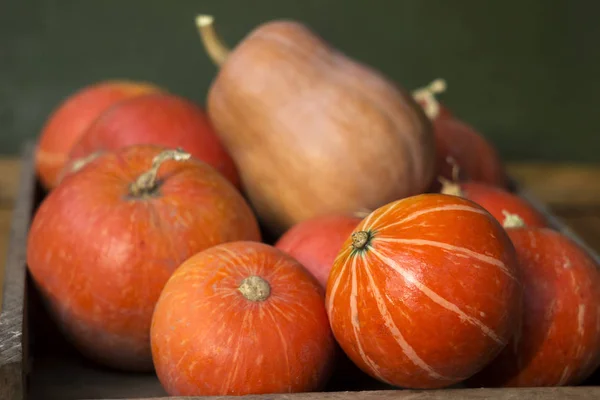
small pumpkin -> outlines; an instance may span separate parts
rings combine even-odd
[[[139,144],[152,144],[172,148],[181,148],[195,158],[205,162],[213,167],[237,187],[241,186],[235,165],[216,134],[205,112],[200,106],[185,98],[173,94],[160,92],[146,94],[121,102],[103,113],[86,131],[74,146],[69,155],[69,163],[89,156],[97,152],[116,150],[123,147]]]
[[[475,181],[461,182],[458,179],[456,171],[453,182],[444,178],[440,179],[442,187],[439,193],[458,196],[466,198],[480,205],[489,212],[503,225],[508,224],[515,218],[522,219],[526,225],[533,227],[548,227],[548,222],[544,215],[536,209],[523,198],[496,186]]]
[[[283,234],[276,243],[275,247],[289,254],[301,263],[312,275],[316,277],[320,284],[325,289],[332,265],[343,244],[347,239],[361,220],[359,216],[347,215],[325,215],[303,221],[295,225]]]
[[[449,109],[438,101],[436,96],[447,89],[447,82],[442,79],[436,79],[428,85],[413,92],[413,95],[417,100],[433,123],[436,147],[436,167],[437,175],[448,179],[452,179],[454,166],[458,165],[464,180],[477,181],[504,188],[508,187],[508,179],[504,165],[498,152],[490,141],[470,125],[453,115]],[[433,181],[430,190],[436,193],[439,189],[439,181]]]
[[[35,214],[28,237],[27,262],[30,273],[52,316],[69,339],[85,356],[105,365],[124,370],[152,370],[149,330],[153,308],[167,279],[184,260],[201,250],[224,242],[240,240],[261,240],[257,220],[241,195],[229,182],[212,168],[183,152],[150,145],[136,145],[105,153],[70,175],[46,197]]]
[[[154,311],[151,330],[153,359],[158,377],[168,393],[173,396],[239,395],[315,391],[322,390],[331,376],[335,352],[335,342],[330,329],[324,304],[324,292],[318,283],[295,259],[269,245],[253,242],[234,242],[215,246],[191,257],[180,266],[166,284]]]
[[[497,358],[466,383],[471,386],[532,387],[547,386],[572,386],[580,384],[600,366],[600,266],[585,250],[561,233],[546,228],[526,227],[522,220],[518,224],[514,224],[507,231],[517,251],[524,289],[523,322],[511,341]]]
[[[162,91],[159,87],[149,83],[125,80],[109,80],[99,82],[83,87],[63,100],[49,116],[41,131],[35,154],[36,171],[44,187],[48,190],[53,189],[59,182],[59,177],[68,159],[69,152],[88,128],[101,114],[112,106],[122,101],[144,94]]]
[[[423,192],[433,179],[435,149],[431,123],[409,92],[397,87],[377,71],[355,61],[333,48],[302,24],[294,21],[270,21],[259,26],[243,39],[232,52],[226,49],[214,31],[212,17],[200,16],[197,21],[207,52],[220,67],[218,74],[210,87],[207,100],[207,111],[217,131],[238,166],[249,199],[265,227],[279,235],[300,221],[325,214],[349,214],[362,209],[373,209],[396,199]]]
[[[521,286],[514,248],[502,226],[485,210],[471,201],[454,196],[435,194],[424,194],[396,201],[374,211],[361,222],[344,245],[331,270],[326,291],[326,305],[333,332],[339,344],[356,365],[375,378],[393,385],[408,388],[441,388],[460,382],[478,372],[502,350],[517,329],[521,306]]]

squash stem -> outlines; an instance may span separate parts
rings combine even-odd
[[[440,110],[440,106],[435,95],[445,92],[447,85],[445,79],[438,78],[426,86],[416,90],[412,93],[415,100],[423,103],[423,109],[430,120],[434,120],[439,114]]]
[[[257,302],[264,301],[269,298],[271,290],[269,283],[264,279],[258,276],[253,275],[246,278],[242,281],[238,289],[246,299],[250,301]]]
[[[506,210],[502,210],[502,212],[505,218],[502,224],[505,229],[526,227],[526,225],[524,221],[519,215],[510,213]]]
[[[209,15],[198,15],[196,18],[196,25],[205,49],[208,55],[215,64],[220,67],[225,62],[229,55],[230,50],[219,37],[214,28],[214,17]]]
[[[152,165],[150,169],[139,176],[130,186],[130,195],[134,197],[139,197],[150,194],[155,190],[157,185],[156,181],[159,168],[168,160],[181,161],[187,160],[191,158],[191,155],[179,148],[177,149],[169,149],[162,152],[153,158]]]

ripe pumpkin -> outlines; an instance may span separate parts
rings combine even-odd
[[[76,173],[70,175],[45,198],[34,217],[28,238],[27,259],[29,270],[52,315],[67,336],[84,355],[103,364],[124,370],[152,370],[149,333],[152,311],[164,284],[175,269],[186,259],[197,252],[214,245],[235,240],[261,240],[257,221],[241,194],[224,178],[212,168],[182,152],[149,145],[138,145],[103,154]]]
[[[210,88],[207,100],[207,111],[217,131],[238,166],[249,199],[265,228],[279,235],[298,222],[324,214],[350,214],[361,209],[373,209],[396,199],[423,192],[429,185],[434,173],[434,140],[430,122],[411,94],[397,87],[376,71],[349,58],[331,47],[302,24],[291,21],[270,21],[256,28],[231,52],[223,48],[212,27],[212,17],[200,16],[197,21],[208,53],[221,68]]]
[[[468,381],[468,385],[485,386],[525,387],[577,385],[583,382],[600,364],[600,265],[583,249],[561,233],[545,228],[525,227],[522,220],[520,225],[506,229],[516,249],[520,265],[524,290],[523,321],[520,329],[501,354],[482,371]]]
[[[216,169],[236,186],[241,187],[236,166],[219,139],[203,109],[187,99],[168,93],[149,93],[120,103],[101,115],[89,128],[74,147],[69,156],[70,161],[81,159],[101,150],[115,150],[122,147],[138,144],[153,144],[171,148],[179,147],[196,158],[207,163]]]
[[[457,197],[438,194],[424,194],[399,200],[377,209],[362,221],[344,245],[333,266],[327,286],[326,306],[334,335],[346,354],[364,371],[383,382],[407,388],[440,388],[460,382],[478,372],[501,351],[516,330],[521,304],[521,289],[514,248],[502,226],[485,210],[471,201]]]
[[[413,92],[413,97],[417,100],[433,123],[436,147],[436,170],[438,175],[447,179],[452,179],[454,166],[458,165],[465,179],[487,183],[504,188],[508,187],[508,178],[502,161],[497,151],[491,143],[471,126],[453,115],[449,110],[437,100],[436,96],[446,90],[447,86],[446,81],[442,79],[436,79],[428,85]],[[438,181],[433,181],[430,191],[437,192],[440,186]]]
[[[492,144],[472,127],[466,123],[455,118],[445,118],[434,121],[434,129],[436,141],[436,162],[438,175],[451,180],[453,164],[458,164],[465,180],[477,181],[504,188],[508,188],[508,178],[502,161],[499,154]]]
[[[320,284],[325,288],[331,267],[343,244],[363,218],[347,215],[324,215],[300,222],[284,233],[275,244],[275,247],[289,254],[301,263],[312,275],[316,277]]]
[[[44,187],[49,190],[55,187],[58,183],[59,175],[68,159],[68,155],[73,146],[85,131],[100,114],[115,104],[121,101],[147,93],[161,91],[158,87],[148,83],[123,80],[103,81],[84,87],[68,97],[52,112],[41,131],[35,154],[36,171]]]
[[[293,258],[269,245],[254,242],[234,242],[213,247],[191,257],[180,266],[166,284],[155,309],[151,331],[153,357],[157,374],[166,391],[173,396],[237,395],[315,391],[321,390],[331,375],[335,345],[324,306],[324,292],[315,279]]]
[[[509,192],[496,186],[473,181],[469,182],[447,181],[442,179],[443,183],[441,193],[463,197],[475,202],[483,207],[495,217],[500,223],[504,225],[516,216],[523,220],[526,225],[533,227],[548,227],[548,223],[544,215],[538,211],[524,199],[515,194]]]

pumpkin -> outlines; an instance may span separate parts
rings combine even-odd
[[[502,161],[499,154],[492,144],[471,126],[453,115],[449,110],[437,100],[436,95],[444,92],[447,88],[447,82],[442,79],[436,79],[428,85],[413,92],[413,97],[417,100],[433,123],[436,147],[436,170],[438,175],[452,180],[455,165],[459,166],[464,179],[482,182],[505,188],[509,186],[508,178]],[[440,186],[438,181],[433,181],[430,191],[437,192]]]
[[[325,289],[331,267],[343,244],[361,220],[361,218],[353,215],[324,215],[303,221],[295,225],[283,234],[275,244],[275,247],[289,254],[301,263],[315,277]]]
[[[68,155],[73,146],[85,131],[100,114],[115,104],[121,101],[147,93],[156,92],[161,89],[149,83],[124,80],[113,80],[99,82],[82,88],[65,99],[51,114],[42,129],[36,149],[35,156],[36,171],[44,187],[49,190],[55,187],[58,183],[60,173],[68,159]]]
[[[434,141],[430,122],[411,94],[397,87],[375,70],[351,59],[330,46],[303,25],[293,21],[270,21],[259,26],[230,52],[223,47],[214,30],[211,16],[199,16],[197,22],[208,53],[221,68],[209,89],[207,100],[207,111],[218,133],[238,166],[249,200],[266,229],[279,235],[298,222],[324,214],[350,214],[362,209],[374,209],[393,200],[425,191],[434,175]]]
[[[44,199],[34,217],[28,238],[27,261],[30,273],[51,314],[67,337],[84,355],[105,365],[125,370],[152,370],[149,332],[152,312],[163,286],[173,271],[186,259],[201,250],[224,242],[240,240],[260,240],[258,224],[248,205],[237,190],[211,167],[183,152],[150,145],[138,145],[103,154],[75,173],[71,174]]]
[[[216,135],[208,118],[201,107],[182,97],[167,93],[152,93],[122,102],[105,112],[91,125],[72,150],[69,157],[70,161],[82,159],[99,151],[112,150],[136,144],[153,144],[171,148],[179,147],[196,158],[209,164],[239,188],[240,184],[236,166]]]
[[[326,290],[326,305],[334,335],[341,347],[357,366],[375,378],[392,385],[408,388],[440,388],[460,382],[478,372],[502,350],[517,328],[521,303],[521,286],[514,248],[502,226],[485,210],[471,201],[458,197],[439,194],[423,194],[396,201],[375,210],[361,222],[343,246],[331,270]]]
[[[166,284],[155,309],[151,330],[153,358],[157,374],[166,391],[173,396],[191,396],[234,395],[316,391],[322,390],[331,375],[334,356],[335,342],[330,329],[324,305],[324,292],[315,279],[292,257],[267,244],[242,241],[218,245],[197,254],[187,260],[179,267]]]
[[[501,354],[482,371],[466,382],[474,386],[486,386],[525,387],[577,385],[583,382],[600,364],[600,265],[583,249],[561,233],[545,228],[527,227],[522,224],[507,229],[518,255],[524,290],[523,319],[521,327]]]
[[[515,194],[509,192],[496,186],[473,181],[467,182],[450,181],[442,178],[442,186],[441,193],[463,197],[475,202],[482,206],[495,217],[498,221],[504,225],[508,223],[516,217],[522,219],[528,226],[537,227],[547,227],[548,223],[544,215],[542,214],[523,198]]]

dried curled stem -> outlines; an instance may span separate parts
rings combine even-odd
[[[230,50],[225,44],[216,32],[214,28],[214,17],[209,15],[198,15],[196,18],[196,25],[206,52],[211,59],[217,66],[221,66],[229,56]]]
[[[436,179],[441,183],[442,187],[440,191],[441,194],[453,195],[455,196],[464,197],[464,194],[460,186],[460,167],[452,157],[448,156],[446,160],[452,167],[452,179],[450,180],[446,178],[441,176]]]
[[[445,79],[438,78],[426,86],[418,89],[413,92],[414,99],[421,103],[425,113],[429,118],[431,120],[435,119],[439,114],[440,110],[440,105],[435,95],[442,93],[447,89],[447,85]]]
[[[156,181],[159,168],[163,165],[163,163],[170,160],[179,161],[184,161],[190,159],[191,155],[179,148],[177,149],[170,149],[163,151],[153,158],[152,165],[150,169],[138,177],[130,186],[130,194],[135,197],[138,197],[152,193],[156,188]]]
[[[514,214],[509,212],[506,210],[502,210],[502,212],[505,218],[502,224],[505,229],[516,228],[525,227],[526,225],[524,221],[518,214]]]

